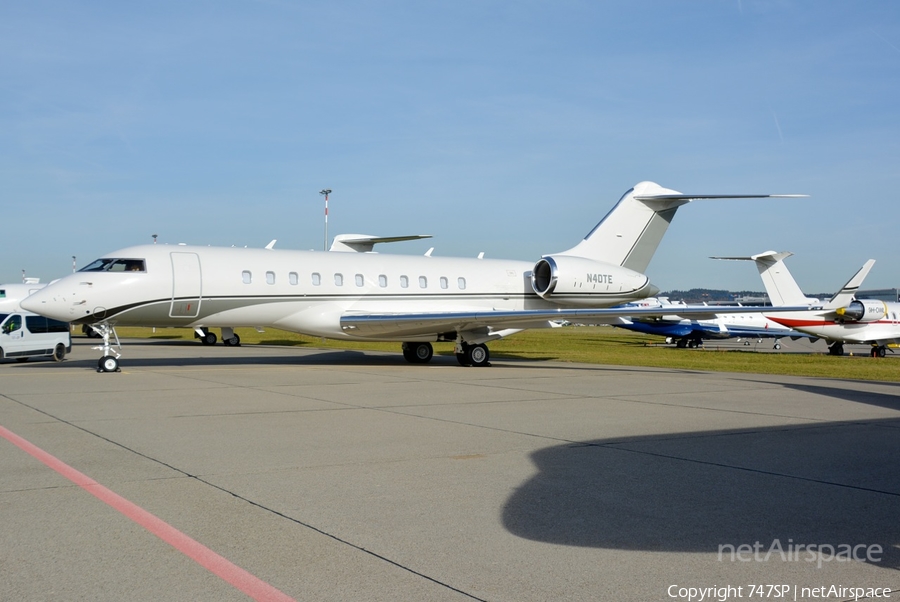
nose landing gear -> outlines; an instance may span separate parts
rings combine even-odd
[[[102,351],[103,355],[98,362],[97,372],[120,372],[118,360],[121,354],[117,351],[121,349],[120,343],[114,328],[108,322],[103,322],[89,326],[98,336],[102,337],[103,341],[102,345],[91,348]],[[111,344],[110,340],[111,335],[116,343]]]

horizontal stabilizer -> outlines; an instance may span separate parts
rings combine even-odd
[[[372,251],[375,244],[382,243],[389,243],[423,239],[432,237],[432,235],[411,235],[405,236],[383,237],[369,235],[349,234],[343,234],[335,237],[332,245],[329,251],[344,252],[356,252],[363,253]]]

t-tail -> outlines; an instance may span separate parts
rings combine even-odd
[[[557,255],[577,256],[621,266],[637,272],[645,272],[678,208],[694,200],[752,198],[795,198],[807,195],[690,195],[664,188],[653,182],[641,182],[628,191],[613,208],[588,234],[583,240],[574,247]]]
[[[532,288],[542,299],[561,303],[596,306],[598,300],[626,293],[633,298],[651,297],[659,291],[644,274],[678,208],[694,200],[710,199],[792,197],[801,197],[807,195],[689,195],[664,188],[653,182],[641,182],[628,191],[605,217],[575,246],[565,251],[543,256],[534,266],[532,273]]]
[[[773,306],[782,306],[789,305],[796,306],[817,303],[818,299],[806,297],[784,263],[784,259],[794,254],[790,252],[783,252],[767,251],[759,254],[747,257],[712,257],[712,259],[743,261],[754,261],[770,300]]]

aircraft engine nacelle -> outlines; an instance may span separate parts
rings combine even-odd
[[[531,281],[534,292],[544,299],[559,303],[581,305],[596,305],[600,302],[620,300],[619,302],[651,296],[658,291],[645,275],[623,267],[576,256],[555,255],[544,257],[537,261],[532,271]]]
[[[876,321],[885,317],[886,313],[886,307],[884,302],[876,300],[854,300],[846,307],[840,308],[836,310],[836,314],[845,320],[866,323]]]

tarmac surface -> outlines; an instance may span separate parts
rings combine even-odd
[[[720,588],[702,599],[853,600],[852,587],[900,598],[900,383],[890,383],[503,360],[486,369],[458,367],[454,358],[438,356],[428,365],[408,365],[399,354],[253,346],[208,348],[192,342],[125,341],[121,373],[96,373],[97,353],[84,338],[65,362],[0,363],[0,600],[246,600],[248,590],[256,599],[502,601],[593,600],[700,600],[700,588]]]

